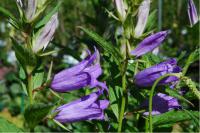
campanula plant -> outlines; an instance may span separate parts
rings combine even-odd
[[[177,1],[161,0],[157,1],[149,0],[101,0],[79,1],[51,0],[2,0],[0,3],[0,92],[1,96],[0,105],[0,132],[145,132],[149,133],[156,132],[199,132],[199,105],[200,95],[198,77],[197,73],[199,64],[198,31],[199,18],[198,13],[198,1],[194,0],[181,0]]]

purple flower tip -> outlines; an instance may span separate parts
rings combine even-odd
[[[164,40],[168,34],[168,30],[164,31],[162,31],[149,36],[146,38],[141,42],[139,44],[132,52],[131,50],[131,54],[137,57],[138,57],[147,53],[151,51],[160,45]]]
[[[177,63],[176,59],[170,59],[166,61],[153,66],[142,71],[141,71],[135,75],[134,80],[135,78],[135,84],[139,86],[144,87],[152,86],[154,83],[159,77],[164,75],[168,73],[177,73],[181,72],[182,69],[178,66],[177,67]],[[173,82],[180,80],[176,77],[174,76],[170,76],[163,79],[163,80],[159,82],[159,85],[167,84]]]

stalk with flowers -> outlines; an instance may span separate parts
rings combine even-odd
[[[106,40],[104,36],[99,34],[80,24],[77,28],[83,38],[77,38],[82,43],[87,43],[92,42],[92,46],[87,45],[87,50],[83,50],[85,54],[84,58],[80,59],[77,63],[67,67],[60,66],[53,61],[61,62],[56,56],[61,52],[55,48],[56,31],[58,33],[59,26],[63,24],[59,18],[61,15],[60,10],[63,6],[64,1],[54,0],[14,0],[18,11],[18,16],[14,15],[5,9],[0,8],[0,12],[4,13],[15,30],[15,34],[11,34],[12,47],[18,62],[19,75],[18,80],[25,95],[26,93],[25,111],[23,112],[24,128],[16,130],[34,132],[39,125],[48,125],[50,123],[57,126],[59,131],[66,131],[73,132],[80,131],[86,126],[89,132],[151,132],[158,131],[164,127],[172,127],[180,122],[194,120],[194,125],[198,126],[198,111],[186,109],[194,106],[193,102],[187,99],[188,94],[193,96],[195,100],[200,100],[200,93],[196,84],[187,74],[189,66],[198,59],[199,50],[198,48],[190,54],[184,65],[179,65],[179,60],[175,57],[165,57],[160,50],[156,55],[153,51],[164,44],[172,31],[169,26],[161,31],[157,31],[152,25],[156,15],[156,10],[151,9],[154,1],[148,0],[113,0],[110,4],[113,8],[104,10],[109,19],[111,28],[109,32],[112,36]],[[187,10],[191,29],[197,24],[199,20],[197,11],[193,0],[185,0],[187,4],[186,12]],[[73,51],[78,57],[80,57],[78,51]],[[95,0],[91,3],[95,6]],[[81,121],[84,125],[80,125]]]

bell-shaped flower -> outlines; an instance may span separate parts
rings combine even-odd
[[[169,111],[175,109],[180,109],[181,107],[181,106],[176,98],[172,97],[162,93],[160,93],[156,94],[153,98],[152,103],[152,115],[158,115]],[[141,107],[146,109],[147,111],[148,109],[149,102],[147,99],[141,106]],[[149,114],[148,110],[147,112],[144,112],[143,115],[149,115]]]
[[[126,6],[124,2],[124,0],[115,0],[115,6],[116,4],[117,11],[121,20],[124,21],[125,21],[126,17]]]
[[[59,23],[58,20],[58,13],[55,13],[51,18],[47,24],[38,32],[33,40],[33,45],[32,47],[34,48],[32,48],[35,53],[36,53],[42,49],[44,49],[48,46],[49,42],[53,39],[54,34],[57,28]]]
[[[103,88],[107,89],[106,85],[103,83],[98,81],[97,78],[102,74],[102,70],[99,62],[99,58],[100,56],[98,50],[95,50],[95,53],[91,55],[90,53],[89,56],[78,64],[70,68],[64,70],[56,74],[53,79],[51,83],[51,89],[57,92],[65,92],[82,88],[88,86],[92,88],[95,87],[99,86]]]
[[[161,44],[164,40],[168,34],[168,31],[162,31],[160,32],[159,32],[149,36],[143,40],[143,41],[139,43],[137,47],[132,51],[131,50],[131,55],[133,55],[137,57],[138,57],[149,52],[153,50],[160,45],[161,45]]]
[[[150,7],[150,0],[144,0],[140,5],[138,11],[138,18],[134,33],[134,35],[136,38],[140,37],[143,33],[148,19]]]
[[[188,0],[188,14],[191,27],[192,26],[196,24],[199,20],[196,8],[194,3],[193,0]]]
[[[134,80],[135,84],[141,87],[145,87],[152,86],[157,79],[162,76],[169,73],[177,73],[181,72],[181,69],[178,65],[177,67],[177,63],[176,59],[170,59],[166,61],[153,66],[142,71],[141,71],[135,75]],[[180,79],[174,76],[170,76],[165,78],[158,83],[160,85],[166,84],[177,81]]]
[[[53,118],[56,120],[62,123],[68,123],[80,121],[87,120],[104,120],[105,116],[104,115],[104,111],[108,106],[109,105],[109,101],[107,100],[98,100],[99,96],[102,94],[102,90],[100,91],[94,92],[89,95],[83,97],[77,100],[71,102],[67,104],[61,106],[57,108],[54,112],[58,112],[58,114]]]
[[[23,11],[28,22],[32,21],[34,18],[36,13],[37,5],[37,0],[22,0],[24,1],[20,0],[16,0],[16,1]]]

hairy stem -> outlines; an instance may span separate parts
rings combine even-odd
[[[198,99],[200,100],[200,91],[197,89],[195,83],[189,78],[184,76],[180,78],[184,81],[185,81],[185,82],[189,88]]]
[[[152,114],[152,101],[154,93],[154,91],[158,83],[162,80],[167,77],[172,76],[180,77],[182,75],[179,73],[169,73],[171,74],[166,74],[157,79],[154,83],[152,87],[150,92],[149,103],[149,132],[152,133],[153,131]]]
[[[126,103],[127,94],[126,85],[126,73],[128,62],[128,60],[126,59],[124,64],[122,76],[122,92],[123,90],[122,99],[121,106],[119,118],[118,131],[119,132],[121,132],[122,128],[124,115]]]
[[[28,89],[29,101],[31,105],[33,102],[33,92],[32,94],[33,86],[33,81],[32,74],[29,74],[28,77],[28,87],[27,87]]]

